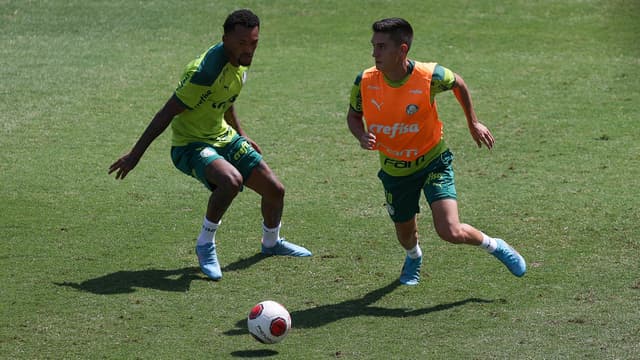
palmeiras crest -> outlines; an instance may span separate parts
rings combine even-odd
[[[412,115],[416,113],[418,110],[418,106],[414,104],[409,104],[406,108],[406,112],[408,115]]]

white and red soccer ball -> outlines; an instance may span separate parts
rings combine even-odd
[[[257,340],[262,343],[269,344],[277,343],[281,341],[286,337],[288,332],[291,328],[292,323],[290,314],[284,306],[275,301],[267,300],[256,304],[251,310],[248,316],[247,323],[250,334]]]

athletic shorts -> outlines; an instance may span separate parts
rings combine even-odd
[[[197,142],[191,143],[185,146],[175,146],[171,148],[171,156],[175,167],[187,175],[194,177],[206,186],[210,190],[215,189],[215,186],[207,181],[205,175],[205,169],[209,164],[218,159],[223,159],[232,164],[240,173],[245,181],[249,176],[254,168],[259,164],[262,159],[262,155],[256,151],[246,139],[240,135],[236,134],[229,143],[221,147],[217,147],[207,143],[201,142]]]
[[[431,204],[437,200],[457,198],[452,164],[454,157],[451,151],[447,150],[438,156],[425,168],[415,173],[408,176],[392,176],[380,170],[378,176],[382,182],[385,191],[386,205],[389,214],[392,220],[397,223],[409,221],[420,211],[419,202],[422,190],[428,203]]]

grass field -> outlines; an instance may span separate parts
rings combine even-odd
[[[237,358],[312,359],[640,359],[640,169],[640,5],[636,0],[436,1],[156,1],[0,0],[0,149],[0,358],[218,359]],[[416,33],[411,58],[438,62],[461,74],[471,89],[478,114],[498,139],[494,151],[478,150],[468,134],[463,114],[451,93],[438,97],[447,140],[456,157],[455,166],[462,219],[492,235],[504,237],[525,256],[530,267],[525,278],[514,278],[500,263],[476,248],[450,245],[436,238],[425,203],[419,225],[426,264],[418,287],[401,287],[396,282],[404,256],[383,205],[383,195],[377,179],[377,155],[360,149],[346,127],[349,88],[358,72],[371,65],[370,24],[389,15],[408,18]],[[205,189],[173,168],[169,157],[170,133],[162,134],[123,183],[107,175],[108,166],[131,147],[154,114],[173,92],[184,65],[221,38],[221,25],[228,13],[239,7],[250,7],[262,18],[261,42],[237,108],[247,133],[262,146],[267,161],[287,187],[283,235],[315,252],[311,259],[265,258],[259,256],[260,219],[258,195],[246,190],[233,203],[216,238],[225,278],[219,282],[206,281],[199,271],[193,249],[208,197]],[[245,318],[252,305],[264,299],[278,300],[290,309],[295,327],[283,343],[269,346],[257,343],[246,333]]]

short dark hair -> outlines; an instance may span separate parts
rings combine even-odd
[[[260,26],[260,21],[257,15],[254,14],[251,10],[245,9],[241,9],[233,12],[227,17],[224,23],[223,28],[225,34],[231,32],[235,29],[236,25],[241,25],[247,28],[252,29]]]
[[[397,45],[401,45],[402,43],[406,43],[410,49],[413,37],[413,30],[409,22],[404,19],[400,18],[385,18],[387,19],[382,19],[373,23],[372,28],[373,32],[378,32],[385,33],[389,34],[391,38]]]

